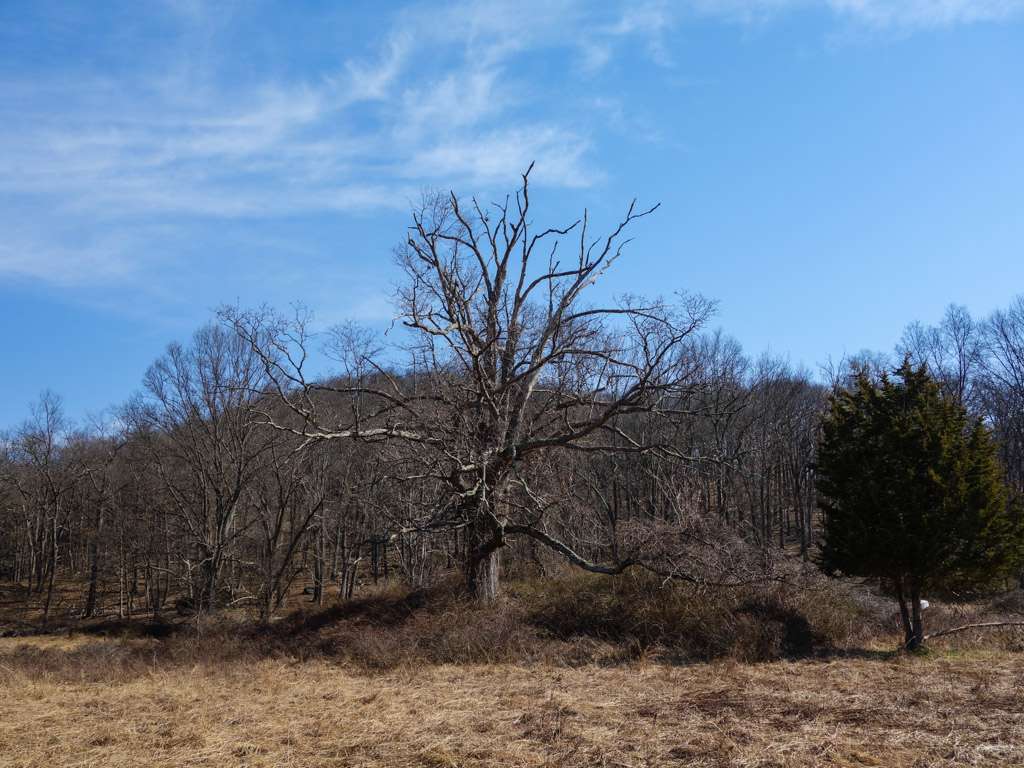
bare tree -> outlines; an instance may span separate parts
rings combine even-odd
[[[389,371],[358,344],[347,347],[348,375],[335,385],[311,380],[304,369],[310,337],[305,324],[268,321],[267,314],[224,310],[223,315],[260,358],[291,418],[263,411],[266,423],[312,442],[335,439],[387,442],[401,479],[430,484],[434,492],[426,504],[404,519],[402,529],[457,529],[463,533],[463,569],[469,591],[485,600],[498,595],[500,554],[512,536],[530,537],[582,568],[612,574],[634,564],[629,557],[606,563],[590,561],[556,536],[548,525],[550,506],[530,484],[532,466],[557,460],[563,451],[627,453],[672,450],[670,442],[631,427],[631,418],[643,414],[682,415],[698,369],[689,341],[710,316],[712,304],[699,296],[678,295],[675,302],[624,297],[613,303],[587,304],[587,295],[622,255],[629,226],[655,209],[637,210],[635,202],[608,236],[593,237],[587,215],[567,226],[536,230],[531,220],[528,170],[516,195],[488,207],[452,195],[429,195],[414,215],[406,242],[397,251],[397,262],[405,277],[396,297],[401,320],[411,333],[409,366],[402,377]],[[328,396],[347,399],[348,410],[334,409],[329,420],[319,403]]]
[[[1019,494],[1024,494],[1024,296],[1015,298],[1008,309],[995,312],[983,325],[983,351],[981,383],[983,409],[997,436],[1010,483]]]
[[[145,377],[146,395],[135,399],[125,413],[162,487],[168,514],[173,517],[181,535],[192,544],[193,552],[186,557],[197,606],[204,609],[216,605],[223,569],[233,543],[242,532],[238,519],[241,496],[263,469],[263,457],[273,444],[250,416],[249,407],[261,387],[264,367],[249,345],[221,326],[211,325],[198,330],[188,348],[174,343],[149,369]]]
[[[19,497],[26,533],[28,590],[43,593],[42,619],[45,624],[50,613],[62,544],[64,540],[75,489],[83,476],[83,467],[69,454],[69,447],[76,437],[65,417],[60,397],[46,390],[32,408],[32,415],[15,434],[9,446],[14,471],[9,472],[5,479]]]
[[[917,321],[907,327],[897,348],[898,355],[910,354],[915,361],[926,364],[948,393],[964,404],[970,404],[972,389],[983,356],[981,330],[965,307],[951,303],[947,308],[941,322],[936,326],[926,326]]]
[[[292,442],[266,435],[271,441],[262,470],[245,492],[250,505],[255,511],[256,527],[259,531],[261,571],[260,596],[260,619],[267,623],[275,609],[281,605],[288,588],[296,576],[295,558],[313,523],[322,512],[327,486],[327,458],[322,447],[307,451],[303,455],[295,454]]]
[[[82,614],[87,619],[97,613],[98,594],[104,547],[107,538],[106,526],[117,505],[117,497],[126,478],[116,463],[119,454],[124,445],[124,436],[98,424],[89,437],[81,442],[80,451],[83,455],[84,475],[82,506],[82,513],[88,520],[88,574],[86,599]]]

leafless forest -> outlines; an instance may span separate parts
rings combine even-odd
[[[170,345],[145,373],[140,394],[95,423],[73,423],[64,416],[59,396],[44,392],[24,423],[4,433],[0,471],[0,577],[12,586],[12,604],[35,605],[42,625],[56,618],[180,614],[243,608],[265,622],[302,599],[320,605],[351,599],[368,585],[391,581],[422,589],[456,573],[467,591],[483,602],[497,599],[506,579],[542,577],[573,567],[600,574],[644,572],[662,581],[727,587],[764,581],[813,558],[817,529],[814,471],[819,419],[829,388],[845,376],[845,361],[829,371],[795,371],[785,360],[746,355],[735,340],[713,328],[714,303],[693,292],[649,299],[628,295],[601,303],[620,259],[643,258],[627,241],[651,212],[631,207],[611,230],[597,233],[586,215],[561,227],[541,228],[542,214],[530,208],[528,173],[517,192],[495,207],[443,194],[426,197],[395,256],[403,278],[395,298],[399,331],[384,339],[352,324],[314,333],[309,313],[227,308],[187,341]],[[1024,493],[1024,300],[981,320],[952,305],[938,327],[911,324],[898,351],[925,362],[954,396],[989,424],[999,441],[1011,488]],[[81,585],[70,599],[59,587]]]
[[[171,344],[145,372],[139,394],[98,418],[72,422],[57,395],[44,391],[22,424],[3,433],[0,460],[0,632],[0,685],[0,765],[138,765],[142,754],[151,765],[706,765],[813,766],[894,765],[1008,765],[1023,762],[1020,652],[1023,602],[1012,574],[995,596],[930,592],[929,622],[945,656],[931,659],[899,652],[898,619],[884,580],[826,577],[818,567],[823,518],[816,494],[817,459],[829,397],[858,370],[881,371],[904,359],[926,364],[948,400],[964,406],[995,440],[1010,497],[1024,493],[1024,298],[984,319],[952,304],[938,326],[910,324],[892,354],[866,353],[807,372],[770,356],[752,357],[714,324],[715,302],[691,291],[651,298],[613,293],[617,261],[643,256],[631,238],[656,211],[630,206],[618,223],[599,233],[587,217],[549,228],[530,206],[529,172],[518,191],[496,206],[443,194],[426,195],[396,253],[395,322],[386,336],[350,323],[324,330],[309,311],[225,306],[186,342]]]

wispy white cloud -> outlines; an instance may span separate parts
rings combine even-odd
[[[0,194],[21,202],[20,210],[33,210],[34,233],[7,241],[0,253],[0,276],[37,279],[63,286],[134,279],[144,273],[152,250],[141,245],[140,231],[155,222],[221,219],[404,208],[423,185],[466,185],[474,189],[514,179],[529,162],[539,160],[544,170],[537,182],[554,186],[582,187],[601,178],[588,156],[591,141],[554,117],[526,119],[517,111],[533,86],[509,75],[514,58],[547,46],[578,47],[564,38],[565,22],[583,19],[582,6],[574,0],[536,1],[530,35],[507,34],[519,11],[512,3],[450,4],[440,9],[419,5],[399,12],[365,51],[339,57],[336,66],[302,76],[220,77],[214,39],[229,26],[230,7],[194,0],[165,1],[180,30],[180,51],[147,71],[144,50],[131,76],[87,69],[10,79],[0,84]],[[75,239],[55,234],[69,221],[105,234]]]
[[[902,27],[906,28],[936,27],[967,23],[1000,21],[1024,14],[1024,0],[692,0],[688,7],[698,13],[721,16],[743,21],[761,21],[783,12],[801,9],[819,9],[833,12],[841,18],[880,28]]]
[[[140,228],[165,220],[183,227],[190,221],[404,208],[415,190],[427,184],[481,189],[511,183],[529,162],[537,161],[536,182],[552,187],[579,188],[601,183],[605,176],[598,160],[592,127],[602,120],[630,127],[630,136],[656,137],[625,114],[620,103],[586,88],[623,51],[637,51],[659,66],[673,67],[671,34],[695,14],[744,23],[802,9],[825,10],[841,21],[881,28],[933,27],[1008,19],[1024,12],[1024,0],[651,0],[595,6],[582,0],[466,0],[414,5],[389,13],[375,38],[358,51],[340,51],[329,64],[301,72],[275,68],[250,76],[222,72],[233,12],[245,13],[247,5],[196,0],[163,0],[169,17],[175,20],[153,62],[140,46],[137,67],[112,71],[80,64],[76,70],[6,76],[0,87],[0,194],[19,204],[0,216],[0,226],[19,230],[0,249],[0,274],[70,285],[79,282],[129,279],[144,269],[147,254]],[[535,62],[554,50],[567,65],[556,77],[541,76]],[[576,88],[575,99],[560,99],[556,87]],[[71,224],[90,235],[68,237]]]
[[[970,23],[1003,20],[1024,12],[1024,0],[829,0],[830,6],[835,10],[871,24],[881,26],[946,26],[961,23]]]
[[[63,287],[105,283],[127,279],[135,273],[132,253],[139,244],[126,237],[115,234],[101,235],[95,238],[86,237],[68,242],[66,238],[54,237],[49,233],[41,233],[35,236],[6,232],[4,240],[0,245],[0,278],[41,281]]]
[[[401,96],[399,116],[404,120],[397,128],[399,132],[411,132],[414,138],[423,131],[435,129],[450,130],[475,125],[488,118],[496,116],[512,106],[514,102],[502,70],[494,67],[480,69],[465,67],[444,75],[436,80],[406,89]]]
[[[399,15],[377,54],[350,58],[317,79],[216,85],[210,73],[161,74],[119,92],[107,82],[69,79],[64,83],[10,83],[11,90],[45,92],[47,100],[9,111],[0,130],[0,190],[13,194],[45,196],[69,210],[112,218],[160,213],[220,216],[268,215],[386,204],[390,191],[399,205],[402,186],[420,170],[418,181],[482,183],[499,180],[499,170],[527,164],[535,152],[559,151],[561,172],[548,174],[549,183],[578,186],[594,176],[584,165],[585,140],[575,150],[566,146],[576,136],[553,120],[532,123],[536,135],[527,141],[522,130],[497,129],[495,125],[522,122],[510,115],[516,85],[504,67],[509,58],[538,41],[493,45],[505,34],[497,17],[476,6],[470,18],[470,40],[447,67],[420,72],[410,62],[422,63],[452,32],[444,15],[425,21],[422,10]],[[203,18],[205,3],[175,2],[174,7],[191,21]],[[458,146],[466,146],[465,158],[455,162]],[[481,49],[489,52],[484,63],[474,54]],[[492,162],[481,156],[486,150],[496,153]],[[510,4],[495,4],[510,14]]]
[[[333,77],[328,79],[339,89],[342,102],[355,102],[365,100],[379,100],[387,98],[414,48],[413,36],[410,29],[397,28],[392,31],[383,47],[382,53],[375,60],[349,60],[344,65],[344,77]]]
[[[628,5],[614,24],[603,29],[608,35],[616,38],[627,37],[638,37],[646,41],[646,48],[653,61],[664,66],[671,66],[672,61],[665,35],[675,25],[676,17],[671,6],[662,0],[648,0],[650,1]]]
[[[436,144],[413,156],[409,171],[412,176],[424,178],[460,177],[473,179],[482,184],[491,184],[508,180],[525,169],[524,159],[529,158],[537,163],[537,170],[533,178],[538,183],[568,188],[589,186],[601,179],[600,172],[587,166],[585,158],[590,150],[589,141],[561,128],[528,125],[520,127]]]

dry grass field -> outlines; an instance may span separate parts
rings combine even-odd
[[[919,658],[879,653],[827,660],[742,664],[734,661],[678,666],[642,661],[618,666],[486,665],[412,665],[374,672],[324,660],[246,659],[207,664],[153,664],[124,675],[114,663],[104,669],[104,653],[116,659],[120,645],[151,641],[84,638],[7,638],[0,641],[0,766],[641,766],[969,766],[1024,766],[1024,657],[1001,652],[941,653]],[[61,669],[59,659],[84,651],[95,664]]]
[[[617,766],[884,766],[888,768],[947,766],[1024,766],[1024,633],[1015,629],[958,634],[938,641],[925,656],[899,654],[888,601],[854,584],[742,593],[694,592],[683,587],[657,590],[642,580],[563,579],[513,585],[502,604],[481,609],[444,587],[426,594],[392,589],[321,609],[301,606],[266,628],[245,615],[119,620],[67,624],[55,634],[0,637],[0,768],[171,766]],[[934,627],[1017,613],[1019,605],[1005,601],[972,609],[939,607],[931,618]],[[23,632],[27,615],[20,609],[0,621],[0,628]]]

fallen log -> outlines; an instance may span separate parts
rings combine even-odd
[[[974,623],[960,626],[925,635],[923,640],[927,640],[964,631],[971,629],[980,628],[1015,627],[1024,627],[1024,621],[1012,621],[1010,622],[992,622]]]

